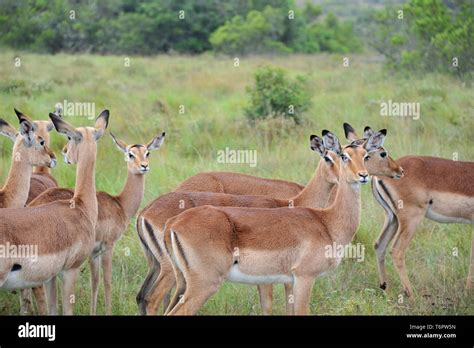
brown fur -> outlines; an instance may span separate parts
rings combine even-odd
[[[103,133],[107,125],[108,111],[104,111],[97,119],[95,128],[74,128],[56,115],[49,114],[59,132],[66,134],[72,139],[68,142],[68,158],[71,163],[77,163],[76,191],[73,199],[69,201],[62,200],[36,207],[29,207],[21,209],[8,209],[0,210],[0,244],[9,243],[13,245],[38,245],[38,260],[34,262],[26,258],[7,258],[0,260],[0,286],[9,288],[13,287],[26,288],[44,283],[49,284],[50,280],[59,273],[63,273],[64,278],[63,291],[63,308],[65,314],[73,314],[71,299],[74,293],[74,287],[79,268],[93,248],[95,235],[94,231],[97,220],[97,202],[95,188],[95,173],[96,141]],[[56,303],[50,303],[50,310],[54,315],[56,311]],[[11,271],[15,264],[20,266],[19,270]],[[53,254],[55,259],[50,259]]]
[[[236,264],[244,274],[258,276],[283,275],[293,282],[296,314],[306,314],[310,293],[315,277],[337,265],[337,260],[326,258],[324,254],[324,247],[334,242],[344,245],[351,241],[359,223],[360,215],[360,191],[351,187],[360,179],[359,175],[367,176],[363,162],[366,151],[360,147],[344,149],[353,159],[341,166],[338,189],[338,196],[333,206],[322,210],[301,207],[268,209],[205,206],[191,209],[170,220],[165,229],[165,241],[171,239],[171,250],[174,270],[184,277],[186,286],[182,301],[173,301],[174,306],[169,315],[194,314],[211,295],[217,291],[220,285],[228,276],[230,269]],[[176,293],[175,297],[182,294]]]
[[[115,244],[122,236],[126,229],[130,220],[136,213],[142,200],[144,191],[144,174],[141,170],[150,166],[147,157],[147,152],[159,148],[164,138],[164,134],[160,137],[156,137],[148,145],[136,146],[129,146],[113,137],[118,147],[127,154],[131,153],[134,157],[128,161],[128,177],[122,192],[118,195],[112,195],[105,192],[97,192],[98,210],[98,216],[95,231],[95,245],[90,258],[92,290],[91,314],[96,314],[99,274],[99,263],[101,261],[104,274],[104,281],[106,305],[106,314],[110,315],[112,311],[111,294],[112,257]],[[74,190],[65,188],[55,188],[46,191],[29,205],[37,206],[60,200],[69,200],[74,196]],[[34,293],[38,296],[42,294]]]
[[[258,199],[254,196],[239,196],[213,193],[199,194],[178,192],[165,195],[158,198],[142,210],[137,220],[137,231],[143,244],[149,267],[148,274],[137,297],[141,313],[156,313],[163,298],[165,309],[168,305],[168,294],[176,281],[170,274],[172,267],[166,253],[163,253],[163,237],[164,225],[168,219],[181,213],[187,209],[208,204],[217,206],[252,207],[272,208],[279,207],[300,206],[315,208],[326,207],[330,196],[329,204],[335,200],[337,190],[334,185],[337,180],[338,166],[334,167],[322,161],[319,165],[317,170],[305,189],[289,200],[281,200],[265,198]],[[403,171],[390,156],[381,159],[380,153],[387,151],[380,147],[370,153],[371,157],[366,163],[370,174],[392,177],[402,176]],[[272,292],[272,285],[259,285],[259,293],[264,314],[271,314]],[[150,232],[142,228],[144,221],[151,225],[152,231]],[[231,178],[233,173],[221,173],[222,177]],[[285,285],[287,296],[291,293],[291,286]],[[287,301],[287,313],[292,311],[291,303]],[[150,239],[149,233],[154,234],[156,242]],[[364,140],[359,146],[366,146],[368,140]],[[239,181],[239,174],[235,178],[235,186]],[[161,247],[153,245],[161,241]],[[240,186],[245,186],[246,182],[240,182]],[[336,158],[334,153],[331,153],[332,158]]]
[[[264,195],[279,199],[289,199],[297,195],[305,186],[287,181],[282,180],[262,178],[240,173],[222,172],[206,172],[194,175],[183,182],[175,191],[180,192],[208,192],[225,193],[243,195]]]
[[[424,156],[405,156],[396,161],[405,169],[405,178],[399,181],[388,179],[375,179],[373,185],[374,195],[385,210],[386,216],[384,227],[375,245],[377,256],[381,288],[386,289],[387,283],[385,264],[385,256],[388,245],[394,238],[392,256],[406,294],[413,299],[414,293],[409,280],[405,262],[405,255],[409,244],[419,224],[425,216],[433,220],[441,222],[455,222],[474,223],[474,162],[454,161],[440,158]],[[472,287],[474,272],[474,264],[471,264],[466,287]],[[441,220],[433,214],[444,216],[447,221]],[[474,239],[471,248],[474,253]]]

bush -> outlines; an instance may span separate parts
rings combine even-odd
[[[276,67],[267,66],[257,70],[255,77],[255,86],[246,88],[250,98],[250,105],[245,109],[246,115],[250,120],[264,119],[270,117],[277,117],[279,116],[292,119],[298,124],[301,122],[303,113],[307,110],[310,105],[310,95],[309,95],[306,82],[303,77],[299,76],[294,79],[290,79],[286,71]]]

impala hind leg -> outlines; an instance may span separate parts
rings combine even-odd
[[[384,291],[387,287],[387,278],[385,262],[386,253],[388,246],[395,236],[397,232],[399,225],[397,217],[392,213],[386,214],[385,219],[384,225],[380,234],[374,246],[377,258],[378,273],[379,273],[380,288]]]
[[[147,308],[148,308],[147,295],[151,289],[154,289],[157,277],[160,275],[161,269],[159,262],[153,258],[149,260],[148,267],[148,272],[142,285],[136,297],[136,299],[139,309],[140,315],[154,314],[154,312],[149,312]]]
[[[284,285],[285,289],[286,307],[286,314],[289,315],[294,315],[294,297],[293,284],[291,283],[285,283]]]
[[[52,277],[49,281],[45,283],[46,296],[48,308],[48,314],[51,315],[57,315],[58,313],[57,293],[56,278],[57,277]]]
[[[75,288],[77,276],[79,272],[80,268],[76,268],[74,269],[70,269],[63,272],[63,289],[62,293],[63,315],[73,315],[73,311],[74,305],[76,301],[75,294]]]
[[[112,267],[113,251],[113,247],[109,247],[103,254],[101,259],[103,272],[104,285],[105,295],[105,299],[106,315],[112,315]]]
[[[147,304],[147,313],[153,314],[157,313],[162,302],[163,302],[164,311],[168,308],[170,303],[169,299],[170,293],[172,289],[176,284],[174,272],[170,261],[166,260],[161,260],[161,270],[159,274],[154,283],[149,289],[145,297],[145,301]],[[168,297],[167,301],[164,300]]]
[[[20,311],[21,315],[29,315],[33,314],[34,310],[32,300],[31,293],[31,289],[21,289],[20,292]]]
[[[404,208],[403,213],[399,212],[399,228],[393,244],[392,255],[393,260],[406,294],[408,297],[413,299],[414,294],[408,275],[405,261],[405,257],[408,246],[414,235],[417,227],[423,219],[425,215],[425,209],[412,209]]]
[[[294,293],[294,310],[296,315],[309,315],[309,304],[312,290],[314,282],[314,277],[303,277],[295,276],[293,287]]]
[[[98,297],[99,279],[100,267],[100,263],[101,255],[92,255],[90,258],[89,262],[91,271],[91,305],[90,309],[91,315],[96,315],[97,303]]]
[[[273,291],[273,285],[271,284],[267,284],[263,285],[259,285],[257,286],[259,294],[260,301],[262,309],[264,315],[271,315],[272,313]]]
[[[181,299],[167,315],[195,315],[197,312],[212,295],[217,292],[220,286],[223,281],[218,278],[207,275],[200,275],[189,274],[185,275],[186,284],[187,284],[185,293]]]
[[[45,288],[42,284],[42,286],[36,287],[32,289],[33,291],[34,296],[36,300],[39,315],[47,315],[47,304],[46,299]]]
[[[170,313],[179,302],[182,302],[183,297],[186,290],[186,281],[183,274],[179,268],[173,263],[172,264],[173,270],[175,278],[176,285],[176,289],[174,294],[167,308],[164,313],[166,315]]]
[[[474,288],[474,227],[473,230],[471,238],[471,249],[470,266],[468,276],[466,282],[466,289],[469,290],[473,290]]]

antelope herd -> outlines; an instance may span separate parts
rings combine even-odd
[[[385,213],[385,222],[375,246],[381,289],[387,289],[385,258],[387,247],[393,240],[392,257],[406,295],[413,299],[415,295],[409,280],[405,263],[405,253],[418,225],[426,217],[437,222],[474,224],[474,163],[422,156],[407,156],[394,161],[383,146],[387,130],[374,131],[367,126],[361,138],[349,124],[344,123],[344,131],[348,144],[343,146],[336,135],[324,129],[321,136],[310,135],[310,149],[321,158],[308,185],[227,172],[204,172],[188,178],[174,191],[158,197],[139,212],[136,221],[136,230],[148,264],[148,272],[137,296],[140,314],[157,314],[161,306],[165,315],[193,315],[227,281],[257,285],[263,314],[272,314],[273,284],[285,284],[286,314],[308,314],[312,288],[316,277],[335,268],[342,261],[339,255],[327,257],[327,245],[349,246],[359,226],[361,211],[361,186],[371,181],[373,195]],[[0,258],[0,289],[20,291],[21,314],[30,314],[34,311],[31,293],[35,296],[38,314],[58,314],[56,277],[60,275],[63,314],[73,314],[76,281],[83,263],[89,259],[91,279],[90,313],[96,315],[100,269],[102,269],[105,294],[105,314],[112,314],[112,257],[115,244],[122,236],[141,205],[145,189],[145,174],[150,171],[149,153],[161,147],[165,138],[164,132],[145,144],[127,144],[110,133],[112,140],[127,160],[128,175],[122,191],[117,195],[95,191],[95,169],[98,140],[104,135],[109,123],[109,110],[104,110],[97,118],[94,126],[76,128],[64,120],[58,111],[49,114],[50,121],[35,121],[15,109],[19,124],[19,131],[0,118],[0,133],[14,142],[10,172],[0,192],[0,246],[3,250],[33,248],[37,253],[35,258],[18,253],[4,254]],[[62,153],[67,164],[77,164],[75,189],[60,188],[49,170],[56,165],[55,154],[49,149],[50,133],[54,129],[68,138]],[[471,261],[465,288],[472,290],[474,281],[474,238],[471,247]]]

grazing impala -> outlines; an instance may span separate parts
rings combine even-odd
[[[261,196],[234,195],[204,192],[174,192],[161,196],[144,208],[137,219],[137,229],[149,266],[148,274],[137,297],[141,313],[156,313],[162,300],[165,299],[164,308],[168,306],[169,292],[175,284],[175,280],[170,261],[163,249],[163,233],[165,224],[168,219],[188,209],[202,205],[269,208],[296,206],[315,208],[322,208],[327,206],[328,197],[335,198],[333,193],[339,172],[337,157],[333,154],[312,144],[312,149],[320,154],[324,160],[320,161],[313,177],[304,190],[290,200],[282,200]],[[370,151],[370,157],[365,164],[369,170],[369,174],[382,176],[397,177],[401,176],[403,171],[390,156],[380,157],[379,153],[386,151],[381,146]],[[270,314],[272,306],[272,285],[259,285],[259,294],[264,314]],[[291,293],[291,284],[284,284],[287,296]],[[362,146],[367,146],[367,139],[356,140]],[[293,312],[291,303],[287,301],[287,313]],[[351,136],[356,136],[355,131],[348,125],[351,130]]]
[[[407,273],[405,261],[405,255],[409,244],[415,233],[417,227],[425,217],[432,220],[443,223],[455,223],[474,224],[474,162],[454,161],[440,158],[424,156],[405,156],[396,161],[405,168],[405,178],[399,182],[386,178],[373,178],[372,185],[372,190],[376,199],[385,211],[385,222],[380,235],[375,244],[380,280],[380,287],[385,290],[387,286],[387,280],[385,266],[385,256],[388,245],[394,239],[392,250],[392,257],[406,294],[412,298],[414,294]],[[471,244],[471,263],[466,285],[467,289],[472,289],[474,280],[474,238]]]
[[[254,284],[293,283],[295,314],[307,314],[312,286],[316,277],[338,265],[340,258],[327,257],[325,252],[326,246],[334,244],[343,245],[350,243],[358,227],[360,218],[360,184],[368,182],[368,173],[364,164],[368,152],[362,147],[352,144],[342,148],[336,136],[327,131],[323,131],[324,141],[315,135],[311,136],[311,141],[319,147],[329,149],[341,157],[336,199],[330,208],[316,209],[299,207],[270,209],[258,208],[215,207],[207,206],[193,208],[167,221],[165,232],[165,245],[170,252],[178,284],[175,297],[182,297],[168,314],[173,315],[193,314],[217,291],[224,280]],[[386,133],[382,130],[367,140],[367,150],[379,148]]]
[[[291,200],[284,200],[263,196],[238,195],[204,192],[173,192],[159,197],[141,211],[137,220],[137,229],[149,266],[148,274],[137,297],[137,301],[142,314],[155,313],[158,309],[162,300],[165,299],[165,310],[168,303],[169,293],[175,284],[175,280],[171,263],[166,253],[164,253],[163,233],[165,225],[168,219],[194,207],[211,204],[217,206],[254,207],[272,208],[294,206],[324,207],[332,189],[337,182],[339,168],[336,156],[323,148],[311,147],[326,160],[320,162],[311,181],[303,191]],[[259,290],[260,298],[264,313],[269,315],[272,305],[272,286],[260,285]],[[286,287],[288,293],[291,289]]]
[[[136,214],[144,195],[145,181],[144,175],[150,171],[149,160],[150,151],[160,148],[164,141],[165,133],[152,139],[149,143],[128,145],[110,133],[116,145],[125,155],[128,168],[128,176],[122,192],[116,196],[103,192],[97,192],[98,208],[98,218],[95,230],[95,245],[90,258],[92,295],[91,302],[91,314],[96,314],[99,279],[99,269],[101,264],[102,266],[105,295],[106,314],[110,315],[112,311],[111,289],[112,283],[112,259],[115,243],[121,238],[127,227],[131,218]],[[36,206],[59,200],[68,200],[72,198],[75,190],[64,188],[55,188],[46,191],[32,202],[29,206]],[[42,294],[34,292],[37,297]]]
[[[195,175],[185,180],[175,191],[178,192],[209,192],[224,193],[242,195],[261,195],[268,196],[279,199],[290,199],[298,194],[304,187],[303,185],[283,180],[263,178],[240,173],[224,172],[203,172]]]
[[[69,140],[67,144],[67,163],[77,163],[76,189],[74,196],[71,200],[62,200],[36,207],[28,207],[20,209],[6,209],[0,210],[0,244],[18,248],[25,246],[36,247],[36,258],[14,255],[0,259],[0,288],[5,289],[31,288],[46,283],[49,292],[52,288],[52,280],[58,273],[63,273],[63,310],[65,314],[73,314],[74,290],[77,275],[81,265],[91,253],[94,246],[98,207],[95,186],[95,165],[97,149],[96,141],[102,136],[107,126],[109,116],[109,112],[105,109],[96,120],[95,128],[89,127],[75,128],[53,113],[49,115],[57,131],[67,136]],[[56,303],[50,301],[50,313],[56,314]]]

